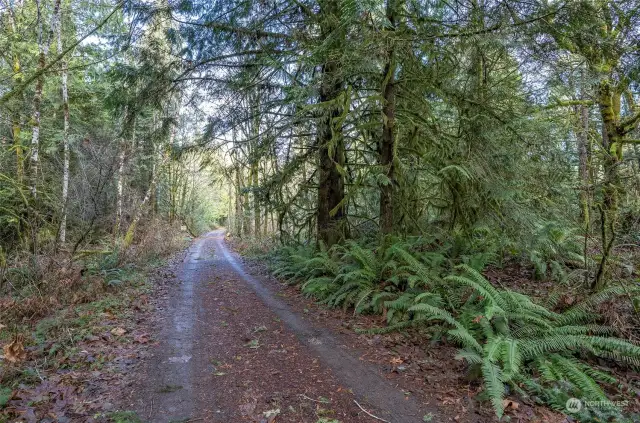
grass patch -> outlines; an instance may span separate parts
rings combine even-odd
[[[170,393],[178,391],[184,388],[180,385],[174,385],[168,384],[166,385],[165,385],[158,390],[159,393]]]
[[[135,412],[131,411],[119,411],[113,412],[108,414],[107,417],[114,423],[142,423],[142,421]]]
[[[4,387],[0,385],[0,409],[4,407],[8,402],[12,396],[12,389],[8,388],[9,387]]]

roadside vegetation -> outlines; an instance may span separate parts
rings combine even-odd
[[[496,418],[508,420],[513,397],[548,406],[581,421],[638,420],[640,235],[640,4],[639,0],[512,1],[490,0],[215,0],[45,0],[23,1],[0,0],[0,340],[3,350],[0,406],[15,414],[21,379],[28,389],[48,383],[41,373],[43,366],[63,366],[61,359],[94,334],[100,315],[121,317],[136,307],[133,292],[148,289],[144,269],[177,247],[173,240],[224,225],[240,250],[268,258],[276,274],[327,306],[382,317],[385,323],[369,332],[400,331],[419,335],[425,343],[447,343],[459,348],[458,357],[482,386],[481,400],[492,404]],[[619,401],[627,406],[566,408],[571,397],[583,401]]]
[[[490,401],[497,415],[502,417],[509,402],[507,396],[548,406],[565,414],[568,399],[630,404],[637,388],[631,379],[616,379],[616,372],[635,373],[640,363],[640,349],[637,330],[627,323],[637,318],[632,306],[639,296],[637,288],[614,283],[602,291],[576,290],[576,285],[555,281],[551,290],[540,289],[534,280],[506,287],[500,279],[517,269],[511,266],[521,260],[503,264],[492,283],[480,273],[489,265],[497,266],[497,254],[487,262],[487,251],[460,251],[458,256],[433,238],[418,237],[401,240],[390,240],[387,245],[348,243],[317,252],[310,248],[283,248],[275,256],[274,274],[284,280],[298,284],[304,293],[331,307],[341,307],[354,313],[383,315],[387,325],[365,331],[369,333],[385,333],[393,331],[417,331],[425,340],[425,348],[434,343],[448,342],[461,347],[456,358],[466,362],[469,378],[484,384],[485,400]],[[635,421],[638,417],[637,411],[605,406],[600,408],[586,408],[573,415],[580,421]],[[534,263],[528,262],[531,277],[539,273]],[[558,278],[575,269],[562,266]],[[553,276],[551,270],[544,278]],[[612,315],[610,308],[618,309]]]
[[[10,268],[11,275],[20,272],[21,278],[11,278],[11,285],[0,299],[0,343],[3,343],[3,360],[0,364],[0,422],[11,422],[18,418],[28,421],[39,421],[46,417],[64,420],[89,414],[101,421],[137,421],[123,419],[126,413],[115,412],[113,384],[126,384],[127,366],[122,364],[128,354],[136,353],[136,348],[152,341],[151,335],[141,330],[138,323],[141,315],[150,310],[155,278],[154,273],[171,254],[181,250],[187,245],[190,238],[187,234],[165,225],[150,224],[140,229],[140,237],[127,252],[85,251],[83,255],[72,260],[61,254],[48,258],[41,266],[41,274],[33,273],[34,265],[26,261],[23,267]],[[93,401],[87,402],[90,389]]]
[[[220,222],[224,194],[209,188],[219,176],[203,162],[207,155],[186,148],[193,145],[192,121],[180,112],[180,91],[151,90],[160,74],[171,77],[156,50],[169,45],[164,36],[166,28],[158,19],[145,23],[147,31],[130,40],[134,11],[125,8],[125,2],[97,1],[0,1],[0,170],[0,422],[65,421],[99,415],[104,422],[114,406],[110,398],[127,369],[127,354],[149,341],[150,334],[141,333],[136,320],[148,310],[154,272],[173,253],[185,247],[187,240]]]

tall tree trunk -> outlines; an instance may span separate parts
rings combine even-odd
[[[13,144],[16,155],[16,165],[17,181],[19,185],[22,185],[24,178],[24,151],[21,139],[21,133],[22,125],[20,113],[18,109],[12,116],[12,134]],[[17,54],[14,59],[14,64],[13,71],[16,76],[15,79],[18,85],[22,83],[22,76],[19,58],[18,58]],[[22,100],[22,95],[20,95],[19,102]]]
[[[169,221],[171,225],[174,222],[178,213],[178,197],[180,185],[180,168],[178,160],[176,158],[175,153],[178,147],[176,143],[176,129],[175,125],[171,124],[169,144],[171,150],[170,153],[171,157],[168,163],[169,175],[168,175],[170,199],[170,204]]]
[[[396,94],[397,88],[395,75],[397,67],[396,61],[395,40],[391,34],[391,39],[387,40],[390,46],[387,52],[387,57],[383,72],[382,94],[383,98],[382,115],[382,137],[379,148],[379,163],[385,173],[386,179],[380,186],[380,231],[383,235],[392,233],[394,225],[394,212],[393,193],[395,182],[395,166],[396,134],[395,116],[396,110]],[[389,24],[389,34],[395,33],[397,7],[396,0],[387,0],[387,8],[386,13]]]
[[[251,171],[253,200],[254,224],[254,236],[258,239],[261,235],[261,212],[260,207],[258,190],[259,186],[259,165],[256,158],[256,161],[252,165]]]
[[[243,219],[243,236],[250,237],[252,233],[252,229],[250,199],[249,190],[246,188],[249,187],[251,183],[251,176],[249,172],[247,175],[247,179],[245,184],[244,168],[241,165],[239,168],[240,174],[239,172],[240,177],[243,195],[242,207]]]
[[[114,230],[114,236],[117,238],[119,234],[123,216],[123,207],[124,199],[123,201],[124,187],[124,173],[126,154],[126,142],[125,142],[124,136],[120,139],[119,146],[118,164],[117,181],[116,215],[116,220]]]
[[[30,189],[33,197],[37,198],[37,178],[39,162],[39,148],[41,115],[41,106],[43,94],[44,82],[44,74],[42,73],[37,78],[33,103],[32,128],[31,150],[30,159]],[[42,72],[46,65],[46,59],[59,16],[60,6],[61,0],[55,0],[54,7],[49,32],[46,40],[43,39],[42,28],[42,8],[39,0],[35,0],[38,13],[38,46],[39,52],[38,67],[38,71]]]
[[[620,124],[620,94],[611,85],[610,81],[606,80],[599,84],[598,97],[603,130],[602,135],[602,149],[604,153],[602,191],[602,202],[599,206],[601,221],[601,238],[602,255],[593,285],[594,290],[600,290],[605,287],[608,263],[615,240],[618,214],[618,189],[620,182],[618,167],[622,157],[622,137]]]
[[[585,283],[589,284],[589,279],[588,242],[591,230],[591,193],[590,182],[592,181],[590,165],[591,165],[591,149],[589,137],[589,107],[585,104],[580,104],[575,107],[575,113],[578,121],[576,127],[576,134],[579,163],[578,171],[579,187],[580,218],[582,222],[584,233],[583,251],[585,272],[584,277]],[[580,84],[580,100],[586,101],[584,71],[582,72]]]
[[[580,187],[579,195],[580,209],[580,215],[585,231],[588,232],[590,225],[590,194],[589,196],[590,171],[589,167],[590,163],[589,124],[589,110],[587,104],[580,104],[575,106],[575,113],[578,119],[576,134],[579,163],[578,172],[578,176]],[[586,83],[583,70],[580,83],[580,99],[586,102],[585,85]]]
[[[235,229],[234,229],[236,236],[241,237],[243,234],[243,220],[242,193],[242,182],[240,166],[236,164],[235,173]]]
[[[580,184],[580,196],[581,216],[585,229],[589,228],[590,214],[589,189],[589,164],[590,160],[589,155],[589,123],[588,106],[584,105],[578,105],[579,117],[579,128],[577,132],[579,166],[578,173]]]
[[[268,206],[265,206],[264,210],[264,214],[263,233],[263,237],[267,237],[270,231],[269,225],[269,221],[270,213],[269,214]]]
[[[130,131],[128,129],[130,124],[129,120],[128,107],[125,106],[124,111],[122,129],[122,133],[118,144],[119,148],[118,159],[117,182],[116,201],[116,218],[113,235],[116,240],[119,236],[123,218],[125,173],[126,155],[128,146],[128,142],[127,138]]]
[[[227,232],[231,232],[233,231],[233,227],[235,223],[233,215],[233,205],[232,200],[234,196],[233,189],[233,185],[231,181],[229,179],[228,184],[228,211],[227,220],[226,224]]]
[[[183,218],[187,215],[186,211],[187,197],[189,182],[188,174],[185,168],[182,173],[182,189],[180,203],[178,207],[178,215]]]
[[[18,185],[22,185],[24,178],[24,151],[21,140],[22,118],[19,107],[16,107],[11,117],[11,130],[13,146],[16,156],[16,173]],[[12,3],[7,0],[2,0],[2,4],[8,12],[10,26],[12,33],[11,41],[16,40],[21,36],[18,33],[18,27],[17,18]],[[18,86],[22,85],[23,79],[20,57],[18,53],[14,51],[12,68],[14,77],[15,85]],[[20,94],[15,104],[23,104],[23,95]]]
[[[341,6],[338,0],[324,0],[320,2],[321,38],[333,40],[326,53],[328,57],[322,67],[322,72],[319,102],[328,106],[323,108],[323,115],[318,124],[317,135],[317,143],[319,154],[319,182],[317,202],[317,238],[327,246],[331,246],[346,237],[346,217],[344,209],[345,188],[344,182],[345,149],[342,131],[342,114],[349,113],[344,105],[339,104],[341,95],[344,91],[344,86],[340,70],[340,62],[338,58],[344,43],[344,29],[340,28],[340,14]],[[345,104],[348,105],[345,92]]]
[[[63,117],[64,121],[63,128],[63,146],[64,150],[63,165],[62,194],[62,205],[61,220],[59,232],[59,239],[60,243],[66,243],[67,216],[68,212],[67,208],[68,200],[69,171],[70,161],[69,129],[70,125],[70,119],[68,93],[68,73],[66,59],[61,62],[62,69],[61,82],[61,88],[63,107]],[[62,20],[61,18],[57,28],[57,51],[60,56],[63,50],[62,41]]]

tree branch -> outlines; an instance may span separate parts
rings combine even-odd
[[[546,110],[555,108],[560,107],[568,107],[578,105],[592,105],[595,103],[591,100],[569,100],[565,101],[557,101],[552,104],[547,105],[541,108],[541,110]]]
[[[640,120],[640,110],[636,110],[635,114],[623,120],[620,125],[621,131],[623,135],[628,134],[628,133],[633,131]]]
[[[103,27],[116,12],[123,6],[124,2],[120,1],[116,6],[97,26],[66,48],[63,52],[59,54],[46,65],[24,80],[21,84],[4,94],[0,98],[0,106],[4,105],[10,98],[21,93],[32,83],[45,73],[52,67],[59,62],[70,52],[90,36]]]

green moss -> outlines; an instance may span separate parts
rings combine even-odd
[[[12,390],[11,388],[0,385],[0,409],[1,409],[5,406],[6,406],[12,395]]]
[[[131,411],[118,411],[116,412],[110,413],[106,416],[114,423],[142,423],[142,421],[135,412]]]

